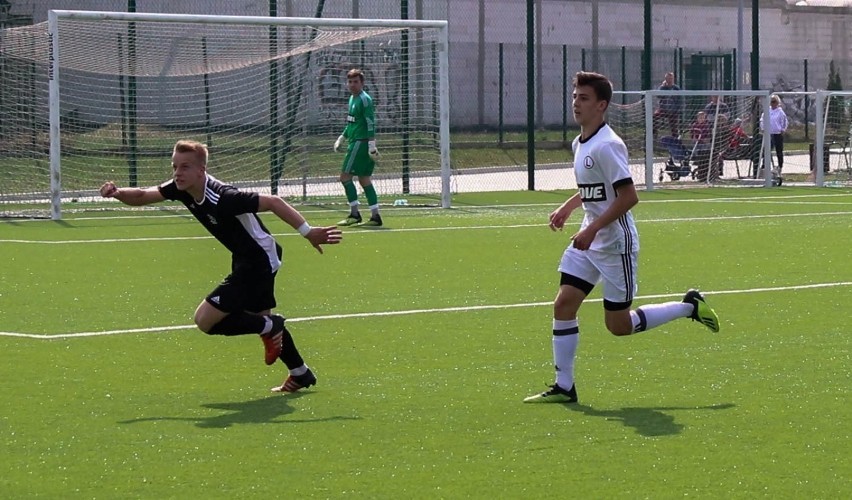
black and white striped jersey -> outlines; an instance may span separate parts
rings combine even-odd
[[[246,265],[255,268],[277,271],[281,265],[280,255],[282,251],[273,237],[256,214],[259,206],[259,197],[257,193],[243,192],[232,186],[223,183],[207,174],[203,200],[197,201],[187,192],[178,190],[173,179],[159,185],[159,191],[166,199],[179,201],[184,204],[198,221],[219,241],[232,253],[234,266]]]
[[[622,140],[605,122],[600,128],[583,142],[579,136],[571,143],[574,154],[574,170],[585,213],[581,228],[585,228],[611,206],[616,197],[616,187],[633,183],[628,164],[627,148]],[[637,252],[639,248],[638,234],[632,214],[629,210],[620,218],[600,230],[591,245],[591,250],[613,253]]]

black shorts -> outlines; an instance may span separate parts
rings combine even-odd
[[[247,268],[237,267],[206,297],[205,301],[220,311],[230,313],[244,311],[255,313],[275,308],[277,304],[274,295],[276,272]]]

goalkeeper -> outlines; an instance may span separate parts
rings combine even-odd
[[[374,108],[372,98],[363,90],[364,82],[364,72],[359,69],[352,69],[347,74],[347,85],[351,94],[348,105],[347,126],[334,144],[334,152],[338,151],[344,141],[349,141],[340,176],[350,208],[349,216],[337,224],[341,226],[357,226],[378,227],[383,225],[379,210],[378,197],[371,178],[379,154],[376,148]],[[369,205],[371,216],[369,220],[362,223],[357,191],[353,181],[353,177],[357,177]]]

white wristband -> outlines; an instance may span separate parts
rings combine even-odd
[[[298,228],[298,232],[304,237],[306,237],[309,232],[311,231],[312,227],[306,222],[305,222]]]

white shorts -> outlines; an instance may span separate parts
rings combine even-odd
[[[571,277],[578,278],[592,286],[596,285],[599,281],[603,281],[604,286],[603,291],[604,304],[607,309],[618,310],[629,307],[638,290],[636,279],[638,267],[638,252],[633,252],[621,254],[600,252],[591,250],[581,251],[571,246],[564,251],[558,270],[562,273]]]

